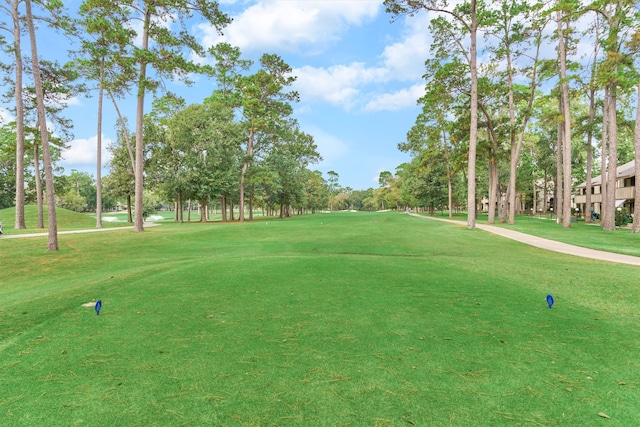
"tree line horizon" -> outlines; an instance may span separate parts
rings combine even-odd
[[[58,250],[55,205],[63,199],[56,195],[56,187],[72,201],[74,177],[78,197],[81,173],[54,180],[54,163],[71,132],[72,123],[63,117],[64,100],[83,92],[97,94],[97,165],[95,183],[96,227],[101,227],[103,179],[100,172],[103,104],[110,101],[118,115],[116,143],[109,147],[113,156],[104,186],[111,193],[132,202],[134,230],[144,231],[145,197],[152,200],[151,192],[182,207],[187,200],[196,200],[204,209],[214,198],[224,211],[238,204],[238,221],[251,220],[255,202],[286,215],[291,210],[353,205],[350,195],[371,208],[415,206],[464,210],[466,197],[467,226],[474,229],[480,198],[489,199],[489,222],[513,222],[521,206],[535,206],[539,194],[553,194],[556,212],[564,227],[570,227],[571,196],[577,180],[587,182],[587,206],[591,206],[590,192],[592,174],[603,171],[602,230],[614,230],[615,176],[618,163],[640,158],[640,109],[633,105],[634,97],[640,102],[640,79],[636,64],[640,43],[639,8],[631,1],[468,1],[452,6],[440,0],[385,0],[383,4],[393,20],[431,12],[428,31],[432,38],[431,55],[425,62],[425,95],[417,101],[424,107],[398,149],[411,155],[411,161],[380,174],[379,188],[363,190],[341,189],[335,171],[326,178],[308,167],[321,160],[312,136],[303,131],[292,114],[299,95],[289,88],[295,80],[291,67],[275,54],[264,53],[257,64],[243,58],[239,49],[224,42],[205,50],[190,33],[172,30],[195,16],[222,32],[231,19],[211,0],[166,0],[161,4],[143,0],[84,0],[73,17],[65,11],[63,1],[11,0],[0,8],[0,41],[12,63],[1,67],[12,91],[15,121],[0,128],[2,171],[6,172],[0,199],[6,206],[10,187],[14,189],[15,229],[24,229],[25,187],[36,194],[41,228],[44,206],[48,209],[49,250]],[[74,41],[68,63],[62,65],[38,56],[36,24],[46,25]],[[163,90],[163,79],[178,79],[188,83],[194,73],[212,79],[212,92],[202,103],[187,105],[184,100]],[[127,94],[136,94],[135,120],[122,116],[118,105]],[[575,56],[580,40],[593,40],[589,62]],[[190,52],[209,59],[210,65],[197,64],[188,58]],[[23,58],[22,36],[28,32],[29,54]],[[576,29],[578,20],[589,20],[584,34]],[[145,98],[154,95],[151,111],[145,112]],[[553,59],[544,54],[552,45],[557,53]],[[634,215],[640,219],[640,204],[637,200]],[[55,133],[45,124],[56,123]],[[639,220],[630,229],[640,231]],[[34,182],[25,186],[25,175]]]

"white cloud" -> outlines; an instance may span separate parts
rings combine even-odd
[[[233,22],[224,29],[224,36],[220,36],[214,28],[207,24],[198,25],[198,29],[201,33],[203,44],[207,47],[212,46],[219,42],[224,41],[239,47],[242,51],[263,50],[273,51],[302,52],[308,55],[323,51],[334,42],[351,26],[358,26],[375,17],[379,12],[382,1],[271,1],[262,0],[247,8],[239,15],[233,17]]]
[[[406,26],[403,39],[387,46],[381,55],[384,65],[389,77],[395,80],[413,80],[422,78],[425,71],[425,61],[429,55],[429,48],[432,39],[428,27],[428,22],[425,18],[425,15],[418,15],[410,19],[406,20]]]
[[[82,106],[82,103],[79,97],[74,96],[65,100],[65,106]]]
[[[14,120],[15,120],[14,116],[7,110],[3,108],[0,108],[0,125],[2,125],[10,122]]]
[[[367,111],[394,110],[415,105],[416,100],[424,93],[424,85],[417,84],[393,94],[381,94],[370,97],[371,90],[365,91],[368,85],[386,83],[394,81],[421,81],[424,73],[424,61],[428,57],[430,39],[425,16],[417,16],[405,21],[402,37],[386,46],[378,57],[379,63],[370,65],[360,62],[354,62],[348,65],[337,65],[326,68],[317,68],[306,66],[295,69],[294,73],[298,78],[295,88],[304,100],[317,99],[348,110],[360,105]]]
[[[60,106],[64,108],[71,106],[82,106],[81,99],[76,96],[70,96],[62,94],[54,94],[50,100],[51,105],[56,106]]]
[[[208,47],[223,41],[239,47],[243,53],[251,50],[303,53],[307,56],[325,51],[331,46],[343,53],[337,43],[350,27],[359,26],[375,18],[381,10],[381,1],[273,1],[261,0],[244,10],[224,31],[225,36],[219,36],[214,29],[205,25],[198,26],[203,44]],[[385,94],[372,97],[373,90],[370,86],[396,81],[419,82],[424,74],[424,61],[428,54],[430,41],[426,13],[393,24],[401,31],[401,35],[393,39],[378,55],[375,63],[366,63],[361,61],[318,67],[310,65],[298,66],[292,72],[298,78],[292,89],[297,90],[304,102],[321,102],[336,106],[348,111],[364,106],[369,112],[415,105],[416,85],[394,94]]]
[[[62,151],[60,165],[68,169],[86,170],[93,167],[95,171],[97,158],[96,154],[97,142],[97,136],[93,136],[87,139],[75,139],[68,144],[68,148]],[[111,156],[106,147],[114,141],[102,135],[102,162],[104,166],[110,160]]]
[[[363,63],[353,63],[349,65],[340,65],[327,68],[317,68],[306,66],[293,70],[293,74],[298,78],[293,88],[300,93],[302,99],[319,99],[325,102],[348,109],[355,105],[356,98],[360,91],[359,86],[380,80],[384,74],[384,69],[367,68]]]
[[[425,91],[425,84],[416,84],[408,88],[400,90],[394,93],[387,93],[374,97],[363,109],[367,111],[395,111],[415,106],[418,99],[424,95]]]
[[[364,104],[363,111],[392,111],[415,106],[417,99],[424,95],[424,83],[418,83],[393,93],[375,94],[371,95],[363,93],[363,88],[370,84],[386,82],[389,77],[387,70],[380,68],[366,68],[364,64],[356,63],[347,66],[336,66],[325,69],[306,66],[293,71],[298,78],[294,86],[303,100],[319,100],[349,110]]]

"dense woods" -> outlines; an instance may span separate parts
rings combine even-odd
[[[292,116],[299,94],[289,88],[297,78],[279,55],[265,52],[256,63],[244,58],[239,48],[221,42],[207,50],[184,29],[186,20],[199,19],[221,32],[230,21],[216,1],[84,0],[77,10],[67,11],[61,1],[12,0],[0,6],[0,43],[3,48],[4,106],[15,120],[0,124],[0,208],[16,206],[15,229],[24,228],[24,204],[38,203],[42,229],[44,209],[48,208],[49,250],[57,249],[54,205],[81,211],[96,211],[98,228],[102,226],[101,211],[124,204],[137,231],[143,231],[143,218],[160,205],[176,210],[176,221],[182,221],[183,207],[198,205],[204,222],[211,207],[221,210],[223,220],[252,220],[255,208],[282,216],[325,209],[444,209],[467,212],[469,229],[475,227],[476,212],[487,211],[489,222],[515,223],[516,214],[553,211],[565,228],[576,211],[571,199],[576,185],[586,181],[587,206],[591,206],[590,178],[602,174],[603,202],[598,207],[602,229],[615,230],[616,167],[640,155],[640,120],[637,105],[640,77],[636,66],[640,44],[640,21],[637,4],[629,1],[498,1],[471,0],[453,5],[437,0],[384,0],[391,21],[428,13],[430,26],[423,31],[433,39],[430,56],[425,59],[425,93],[418,101],[423,108],[403,141],[391,141],[412,160],[380,174],[379,187],[360,190],[340,187],[338,174],[330,171],[326,177],[311,168],[322,158],[312,138]],[[101,153],[102,118],[105,107],[118,112],[118,140],[109,147],[112,157],[106,177],[102,177],[99,154],[96,176],[76,170],[64,176],[55,166],[64,145],[73,138],[73,124],[64,117],[65,100],[82,95],[96,100],[97,153]],[[68,62],[61,65],[37,50],[39,28],[46,28],[69,39]],[[196,77],[207,80],[209,89],[201,103],[191,104],[165,89],[165,80],[180,80],[188,84]],[[136,116],[124,117],[120,108],[125,99],[136,99]]]
[[[464,206],[463,197],[471,195],[470,184],[477,172],[476,198],[468,209],[487,210],[490,224],[496,221],[514,223],[516,212],[546,212],[553,208],[563,226],[568,227],[575,208],[572,203],[575,185],[587,181],[586,194],[591,195],[591,178],[602,173],[605,177],[603,184],[604,202],[599,206],[603,230],[614,230],[616,173],[617,166],[634,159],[634,123],[638,112],[634,101],[640,80],[636,66],[640,35],[638,6],[631,1],[499,1],[469,1],[454,5],[435,0],[385,0],[386,10],[396,18],[424,13],[430,15],[431,56],[426,63],[426,94],[420,101],[424,109],[398,149],[411,153],[413,161],[400,169],[395,178],[411,185],[398,184],[417,199],[410,204],[456,207]],[[433,193],[434,179],[449,190]],[[476,53],[481,60],[475,65]]]

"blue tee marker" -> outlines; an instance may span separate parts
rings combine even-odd
[[[99,315],[102,305],[102,301],[100,300],[98,300],[95,305],[95,310],[97,315]]]
[[[550,309],[551,309],[554,303],[554,299],[552,295],[550,294],[548,294],[546,298],[547,303]]]

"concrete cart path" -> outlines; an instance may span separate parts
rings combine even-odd
[[[134,229],[134,226],[127,226],[123,227],[97,228],[77,230],[63,231],[58,231],[58,235],[63,234],[74,234],[95,232],[112,231]],[[44,237],[48,236],[48,232],[42,232],[40,233],[26,233],[22,234],[0,235],[0,240],[5,239],[25,238],[34,237]],[[149,222],[145,222],[143,225],[145,228],[160,225],[155,223]]]
[[[560,242],[523,233],[506,228],[483,224],[476,224],[476,228],[533,246],[544,249],[566,254],[603,261],[631,265],[640,266],[640,257],[633,256],[586,248]],[[444,221],[467,227],[467,222],[426,216],[415,214],[409,214],[415,217],[426,219]]]

